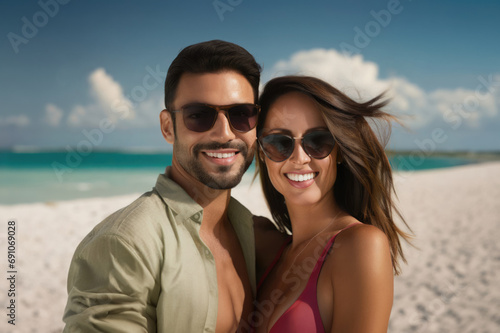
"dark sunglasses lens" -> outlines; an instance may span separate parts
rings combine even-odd
[[[276,162],[280,162],[286,160],[291,154],[293,150],[294,146],[294,141],[291,137],[280,134],[273,134],[265,136],[261,140],[261,145],[267,157],[272,160]]]
[[[320,131],[316,132],[312,132],[304,136],[303,141],[303,147],[307,154],[314,158],[318,159],[322,159],[326,157],[330,154],[334,147],[335,143],[334,139],[331,133],[326,131]]]
[[[217,111],[210,107],[203,105],[189,105],[183,108],[183,117],[184,123],[187,128],[192,131],[199,132],[203,132],[209,130],[213,125],[216,115]]]
[[[241,132],[245,132],[249,131],[255,127],[257,120],[258,110],[256,106],[248,104],[243,104],[232,107],[228,110],[228,116],[231,124],[234,129]]]

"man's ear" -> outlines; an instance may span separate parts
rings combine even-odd
[[[173,144],[174,142],[175,137],[174,128],[174,120],[172,117],[171,113],[164,109],[160,113],[160,123],[162,134],[165,139],[168,143]]]

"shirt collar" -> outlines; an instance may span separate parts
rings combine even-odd
[[[169,208],[183,219],[190,218],[196,222],[201,223],[202,212],[203,210],[201,206],[193,200],[183,188],[170,178],[171,167],[167,167],[165,173],[158,176],[155,189]]]
[[[203,209],[193,198],[189,196],[183,188],[170,178],[171,170],[170,166],[166,168],[165,173],[158,176],[155,188],[164,201],[177,215],[181,215],[182,218],[190,218],[194,221],[201,224]],[[247,231],[253,227],[252,215],[250,211],[235,199],[231,196],[228,207],[228,217],[236,231]]]
[[[171,167],[167,167],[165,173],[159,175],[155,187],[155,189],[169,208],[183,220],[190,220],[201,225],[203,214],[203,209],[194,199],[189,196],[183,188],[170,178]],[[253,223],[253,216],[251,212],[234,198],[231,196],[228,207],[228,218],[232,225],[239,240],[245,259],[254,296],[256,291],[255,270],[255,249]]]

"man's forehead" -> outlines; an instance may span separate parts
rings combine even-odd
[[[197,102],[218,105],[226,105],[238,103],[254,103],[254,95],[252,87],[246,78],[236,71],[224,71],[213,73],[184,73],[181,77],[175,94],[174,103],[177,108],[186,103],[190,103]]]

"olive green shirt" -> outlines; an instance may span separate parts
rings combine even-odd
[[[63,319],[66,324],[64,332],[215,332],[217,316],[218,295],[216,269],[213,255],[200,237],[199,232],[204,210],[177,184],[166,175],[162,174],[151,192],[147,192],[128,206],[112,214],[92,230],[77,247],[70,266],[68,280],[68,300]],[[254,296],[255,292],[255,250],[252,214],[235,199],[231,197],[228,209],[228,216],[240,242]]]

